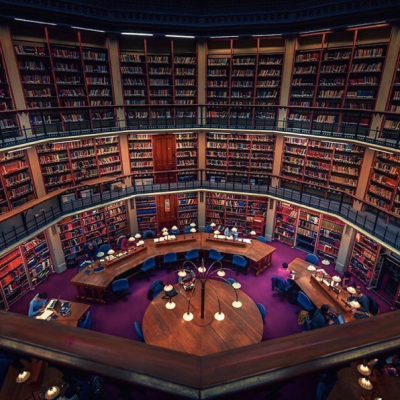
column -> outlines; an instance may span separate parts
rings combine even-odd
[[[359,179],[355,195],[358,199],[363,200],[366,192],[372,166],[373,165],[374,155],[375,152],[369,148],[366,148],[362,165],[359,175]],[[353,206],[357,210],[362,210],[362,202],[355,200]]]
[[[198,231],[204,231],[206,223],[206,192],[202,191],[198,193]]]
[[[66,270],[67,268],[59,232],[57,225],[53,225],[53,226],[45,230],[46,235],[48,242],[50,254],[52,259],[54,263],[54,268],[56,273],[60,273]]]
[[[355,235],[357,231],[349,225],[345,225],[340,245],[338,256],[336,261],[335,270],[341,273],[347,271],[350,258],[353,246]]]
[[[267,221],[265,233],[265,236],[268,241],[272,241],[274,238],[274,224],[275,218],[276,204],[277,202],[273,199],[270,198],[269,201],[266,220]]]
[[[278,135],[275,141],[274,156],[272,174],[278,176],[280,175],[281,166],[284,147],[284,140],[285,140],[283,135]],[[275,178],[272,178],[271,186],[275,187],[279,187],[279,179]]]
[[[125,175],[129,175],[131,174],[129,149],[128,134],[126,133],[121,133],[119,136],[120,146],[120,150],[122,166],[122,174]]]
[[[34,186],[36,190],[37,198],[40,198],[46,195],[46,191],[43,180],[42,175],[39,159],[35,146],[27,149],[27,155],[31,169],[31,178],[33,182]]]
[[[198,104],[206,104],[206,90],[207,84],[206,77],[207,61],[206,46],[206,42],[200,39],[197,44],[197,96]],[[201,122],[201,113],[203,110],[203,118],[207,117],[205,116],[205,110],[198,106],[198,122]]]
[[[130,229],[130,234],[134,236],[138,231],[136,207],[135,199],[133,198],[127,201],[127,207],[128,217]]]

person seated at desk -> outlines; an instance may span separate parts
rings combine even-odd
[[[330,313],[329,315],[330,306],[326,304],[325,304],[321,306],[321,308],[316,310],[311,321],[311,328],[312,330],[321,328],[329,326],[334,324],[333,320],[331,318]]]
[[[85,400],[89,399],[90,391],[90,387],[88,383],[80,381],[75,381],[77,382],[73,385],[68,386],[61,400]]]
[[[350,271],[345,271],[344,274],[342,282],[342,286],[345,290],[348,287],[355,287],[356,285],[355,281]]]
[[[29,309],[28,314],[29,317],[32,317],[44,311],[47,301],[48,297],[46,293],[42,292],[37,294],[36,294],[34,298],[31,300]]]
[[[360,287],[358,285],[356,288],[356,294],[352,295],[347,299],[348,303],[352,302],[353,301],[357,301],[360,305],[360,307],[356,309],[352,307],[352,311],[353,313],[360,312],[364,312],[368,313],[369,311],[369,301],[368,297],[363,294]]]
[[[224,231],[224,235],[227,237],[231,237],[231,236],[236,240],[238,236],[238,232],[233,231],[228,228],[230,227],[226,227],[226,229]]]
[[[91,242],[85,244],[83,249],[89,260],[94,261],[97,259],[98,249],[97,245]]]
[[[178,279],[178,283],[183,285],[186,290],[189,288],[195,287],[194,286],[195,278],[195,274],[192,269],[188,268],[189,269],[185,269],[185,271],[187,275],[184,277],[179,277]]]

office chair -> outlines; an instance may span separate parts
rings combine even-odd
[[[309,312],[314,310],[316,308],[306,294],[300,291],[298,294],[297,301],[303,308],[304,309]]]
[[[185,234],[189,234],[192,232],[190,232],[192,228],[189,226],[184,228],[184,232]]]
[[[108,251],[111,250],[111,246],[107,243],[103,244],[99,247],[99,252],[101,252],[105,254],[103,255],[107,255]]]
[[[228,283],[231,285],[232,285],[237,281],[235,279],[231,278],[227,278],[226,281]]]
[[[205,228],[204,232],[207,233],[212,233],[213,231],[212,227],[210,225],[206,225]]]
[[[266,238],[262,236],[259,236],[255,239],[263,243],[267,243],[267,242]]]
[[[164,289],[164,284],[161,280],[157,280],[151,284],[149,290],[147,294],[148,299],[151,300],[155,299]]]
[[[154,238],[155,236],[153,231],[151,230],[146,230],[143,235],[143,239],[147,239]]]
[[[307,261],[317,266],[318,266],[319,260],[317,256],[313,254],[310,253],[309,255],[308,253],[305,259]]]
[[[304,319],[304,332],[310,331],[311,329],[310,321],[308,317]]]
[[[258,303],[256,304],[260,312],[263,322],[264,325],[265,323],[265,319],[267,314],[265,306],[261,303]]]
[[[188,261],[198,260],[200,257],[200,255],[198,249],[191,249],[193,250],[189,250],[185,255],[185,259]]]
[[[166,253],[163,258],[163,265],[164,263],[163,269],[166,269],[169,273],[170,271],[170,270],[174,268],[174,264],[176,264],[178,260],[177,259],[177,253],[173,252],[169,252],[171,253]]]
[[[224,257],[220,252],[214,249],[210,249],[209,252],[209,258],[214,261],[221,261]]]
[[[157,267],[156,266],[155,257],[152,257],[144,261],[142,268],[141,266],[141,269],[142,273],[144,278],[145,276],[148,282],[151,276],[156,276],[150,272]]]
[[[77,256],[76,254],[72,254],[66,257],[66,263],[67,269],[73,268],[77,266]]]
[[[247,275],[248,269],[248,260],[246,259],[242,256],[238,255],[234,255],[233,257],[232,264],[232,269],[236,271],[236,277],[239,273],[243,273],[245,275]]]
[[[277,292],[278,293],[273,293],[273,297],[278,296],[280,296],[282,302],[284,298],[289,296],[289,291],[290,287],[289,285],[283,278],[274,276],[276,277],[272,277],[271,281],[272,283],[272,290]]]
[[[131,293],[132,292],[128,291],[129,287],[129,283],[127,279],[123,278],[121,279],[115,280],[112,284],[112,291],[115,296],[116,296],[115,301],[116,302],[122,298],[126,301],[127,301],[127,296],[131,294]]]
[[[91,322],[92,324],[91,317],[91,313],[92,312],[88,311],[84,320],[77,323],[79,328],[87,329],[91,329]]]
[[[175,230],[172,230],[171,228],[170,233],[172,235],[178,236],[180,234],[180,230],[179,229]]]
[[[145,343],[143,332],[141,328],[139,323],[136,320],[134,323],[134,328],[135,330],[139,341]]]

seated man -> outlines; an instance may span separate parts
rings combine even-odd
[[[321,308],[316,310],[311,321],[311,330],[326,327],[334,324],[329,314],[330,307],[326,304],[325,304],[321,306]]]
[[[195,274],[192,269],[188,268],[184,270],[185,271],[187,275],[184,277],[180,277],[178,278],[178,282],[183,285],[185,289],[193,288],[194,286],[195,278]]]
[[[48,297],[46,293],[42,292],[35,295],[35,296],[30,303],[30,305],[28,315],[30,317],[36,316],[39,313],[44,311],[47,301]]]
[[[97,259],[98,249],[97,245],[91,242],[88,242],[84,247],[84,251],[87,256],[89,260],[94,261]]]
[[[369,312],[369,301],[368,297],[363,294],[360,287],[358,285],[356,288],[356,292],[355,294],[350,296],[347,301],[349,302],[353,301],[357,301],[360,305],[360,307],[358,308],[352,308],[352,312],[354,313],[359,312]]]

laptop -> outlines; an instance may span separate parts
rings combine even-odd
[[[46,308],[47,310],[51,310],[54,309],[57,304],[57,303],[61,296],[60,296],[56,299],[52,299],[49,303]]]
[[[345,320],[343,314],[339,314],[337,317],[333,318],[334,324],[344,324],[345,322]]]

